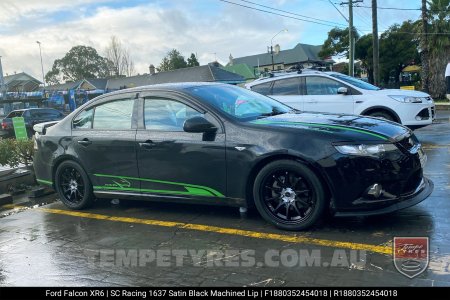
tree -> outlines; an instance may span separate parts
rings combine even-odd
[[[334,28],[328,32],[328,38],[325,40],[321,50],[318,55],[323,59],[332,56],[339,56],[348,58],[349,46],[349,29],[347,28],[343,29],[339,28]],[[356,40],[358,40],[359,36],[355,28],[352,33]]]
[[[172,50],[168,52],[166,56],[165,56],[157,69],[159,72],[164,71],[168,71],[188,67],[187,63],[181,53],[175,49],[172,49]]]
[[[72,48],[63,58],[55,60],[51,70],[45,75],[45,81],[54,84],[60,83],[63,81],[75,81],[87,78],[98,78],[109,77],[111,73],[111,67],[112,63],[107,59],[99,55],[94,48],[87,46],[83,46],[79,45]]]
[[[116,36],[112,36],[109,44],[106,50],[106,58],[112,63],[113,73],[116,76],[122,76],[120,75],[130,76],[134,75],[134,63],[132,59],[131,55],[127,48],[124,47],[120,41]]]
[[[406,21],[402,25],[396,24],[392,25],[389,29],[382,34],[380,40],[380,72],[381,80],[386,84],[393,81],[398,84],[401,71],[405,66],[415,62],[420,61],[418,50],[419,42],[413,33],[417,31],[418,22]]]
[[[193,53],[192,52],[190,56],[187,60],[187,66],[190,67],[199,66],[199,62],[198,61],[195,54]]]
[[[445,98],[446,91],[445,88],[445,83],[444,70],[450,56],[450,0],[431,0],[429,3],[429,13],[428,17],[429,23],[429,33],[427,41],[428,41],[429,76],[429,93],[435,98]]]
[[[355,47],[355,59],[359,59],[361,62],[361,66],[367,70],[368,74],[368,78],[369,82],[374,83],[373,68],[373,38],[372,34],[368,34],[363,36],[356,42]]]

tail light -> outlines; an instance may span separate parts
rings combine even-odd
[[[2,129],[7,129],[8,127],[7,123],[4,121],[2,123]]]

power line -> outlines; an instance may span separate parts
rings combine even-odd
[[[325,20],[311,17],[295,13],[290,12],[285,10],[278,9],[276,8],[263,5],[250,1],[244,0],[240,0],[240,1],[252,4],[258,6],[273,10],[278,11],[289,14],[306,18],[319,21],[333,24],[341,26],[346,26],[343,24],[339,23]]]
[[[350,22],[349,21],[345,15],[339,10],[331,0],[329,0],[329,2],[339,13],[346,21],[346,22]]]
[[[408,11],[421,11],[421,8],[407,8],[389,7],[377,7],[377,9],[386,10],[391,10]],[[450,12],[450,10],[448,9],[446,10],[427,10],[430,12]],[[368,8],[372,8],[371,6],[359,5],[358,5],[354,7]]]
[[[267,13],[293,19],[306,22],[313,23],[320,25],[331,27],[346,27],[342,25],[340,26],[328,24],[315,21],[304,19],[287,15],[277,13],[261,9],[233,2],[225,0],[218,0],[220,1],[235,5],[258,11]]]

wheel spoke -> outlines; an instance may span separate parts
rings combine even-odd
[[[281,187],[285,187],[285,183],[277,176],[274,175],[275,180],[278,182]]]
[[[297,213],[299,217],[301,217],[301,213],[296,205],[296,202],[294,202],[292,206]]]
[[[289,215],[290,205],[288,202],[286,205],[286,215],[285,216],[288,221],[289,219]]]
[[[280,201],[278,205],[273,211],[275,213],[283,206],[284,202],[282,201]]]

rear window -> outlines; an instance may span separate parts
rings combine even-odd
[[[13,111],[9,113],[6,117],[7,118],[22,117],[23,113],[23,111]]]

